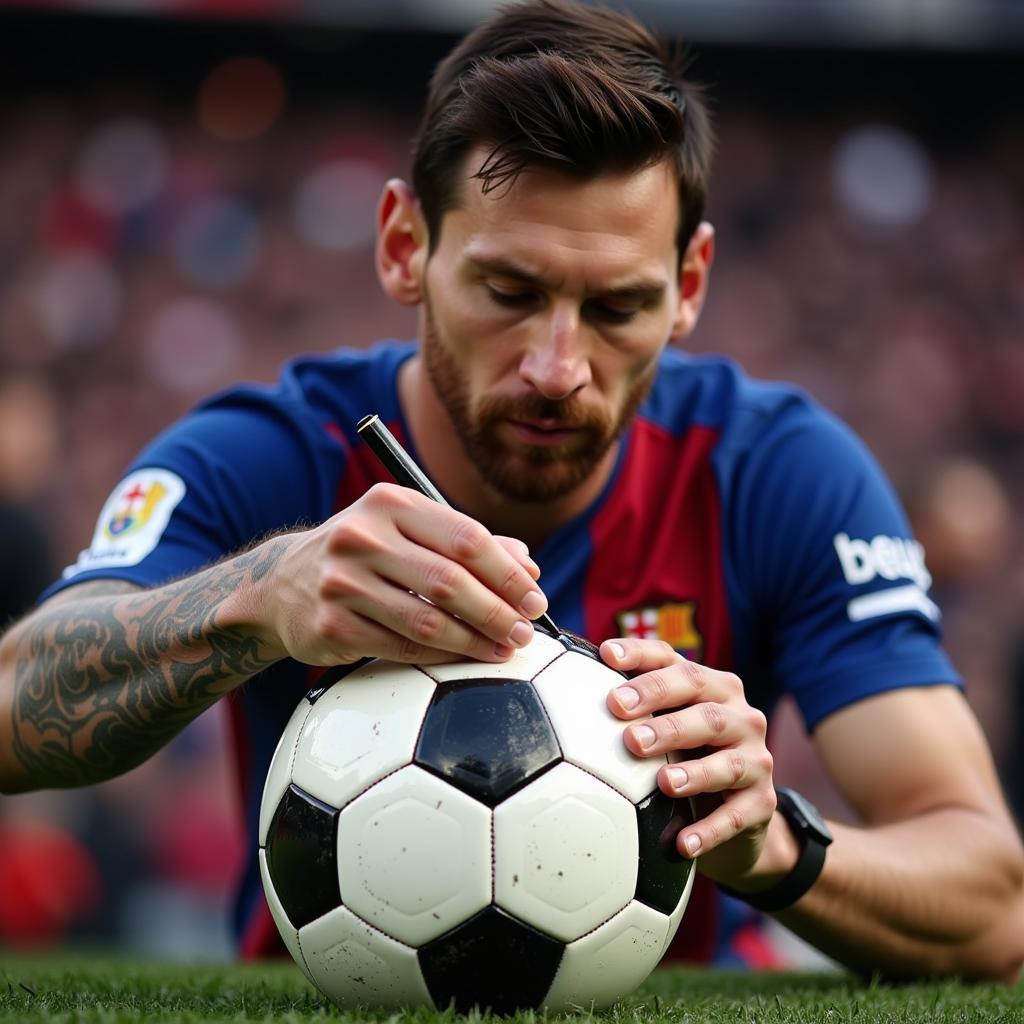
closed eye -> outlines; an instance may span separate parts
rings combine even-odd
[[[530,305],[536,301],[536,293],[528,290],[518,291],[504,291],[487,284],[487,291],[491,299],[499,305],[509,308],[521,308]]]
[[[632,321],[640,310],[639,307],[622,308],[596,301],[585,303],[585,315],[592,320],[598,320],[610,324],[626,324]]]

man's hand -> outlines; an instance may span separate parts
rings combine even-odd
[[[465,657],[488,662],[503,661],[533,638],[532,620],[547,609],[547,601],[535,583],[540,572],[521,541],[494,536],[476,520],[402,486],[378,483],[353,504],[316,528],[275,538],[268,542],[285,548],[253,596],[254,619],[263,624],[264,642],[269,649],[313,665],[349,664],[369,655],[405,662],[439,663]]]
[[[668,755],[674,763],[659,769],[658,785],[665,794],[676,798],[695,797],[700,819],[679,832],[676,842],[681,855],[699,858],[700,872],[726,885],[751,889],[766,887],[763,883],[789,869],[781,861],[788,855],[782,842],[765,846],[776,803],[772,779],[772,758],[765,744],[767,724],[764,714],[747,703],[740,678],[686,660],[662,641],[627,638],[605,641],[600,652],[607,664],[630,675],[630,679],[609,693],[608,708],[621,719],[646,719],[624,730],[625,746],[638,756]]]

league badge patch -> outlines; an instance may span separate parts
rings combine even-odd
[[[637,608],[619,613],[616,618],[620,636],[626,637],[651,638],[663,640],[689,660],[699,661],[703,653],[703,639],[696,625],[697,600],[689,600],[681,602]]]
[[[151,468],[134,471],[120,483],[102,509],[90,548],[80,554],[76,563],[63,571],[65,578],[90,569],[136,565],[155,548],[165,530],[173,511],[183,498],[186,490],[184,481],[176,474],[164,469]]]

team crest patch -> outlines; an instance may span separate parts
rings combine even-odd
[[[135,565],[155,549],[166,528],[172,513],[185,495],[185,483],[178,475],[167,470],[154,468],[134,471],[120,483],[102,508],[90,547],[81,553],[76,563],[64,571],[65,578],[90,569]]]
[[[616,617],[619,634],[623,637],[649,638],[663,640],[689,660],[700,660],[703,653],[703,638],[696,626],[697,601],[692,600],[673,603],[656,606],[648,606],[621,612]]]

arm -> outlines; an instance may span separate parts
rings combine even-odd
[[[832,777],[865,823],[861,828],[833,824],[834,838],[818,881],[797,903],[776,915],[782,923],[837,960],[857,970],[901,977],[948,975],[1013,980],[1024,959],[1024,853],[1002,797],[986,743],[961,694],[951,686],[898,689],[855,703],[823,720],[814,741]],[[602,655],[616,668],[640,673],[609,696],[609,708],[625,720],[659,711],[655,718],[625,729],[625,744],[638,755],[677,753],[683,760],[659,771],[659,786],[667,795],[696,797],[699,819],[679,833],[676,846],[684,856],[699,855],[698,870],[738,892],[770,889],[795,866],[798,850],[784,820],[772,811],[771,762],[758,713],[747,706],[737,677],[684,661],[654,641],[622,640],[602,646]],[[622,700],[623,689],[641,698],[633,707]],[[651,728],[653,740],[645,745],[637,729]]]
[[[439,662],[462,656],[501,662],[532,638],[531,626],[512,630],[547,607],[535,583],[538,571],[520,542],[494,536],[469,517],[395,485],[377,485],[351,506],[312,530],[278,535],[248,551],[170,584],[146,590],[110,580],[83,583],[53,597],[0,640],[0,791],[96,783],[140,764],[218,698],[285,656],[314,665],[346,664],[371,655],[406,661]]]
[[[265,545],[237,558],[166,586],[146,591],[120,580],[91,580],[57,594],[0,639],[0,790],[9,793],[38,788],[71,786],[101,781],[139,765],[223,694],[272,663],[243,623],[235,620],[223,605],[234,592],[268,570],[279,550],[277,546]]]
[[[1003,801],[987,744],[963,696],[952,687],[928,687],[890,692],[855,704],[825,719],[814,733],[814,742],[832,778],[865,824],[860,829],[834,824],[835,842],[829,848],[822,876],[802,900],[778,916],[783,923],[836,959],[862,972],[881,971],[892,976],[955,975],[1013,980],[1024,960],[1024,860],[1018,835]]]

